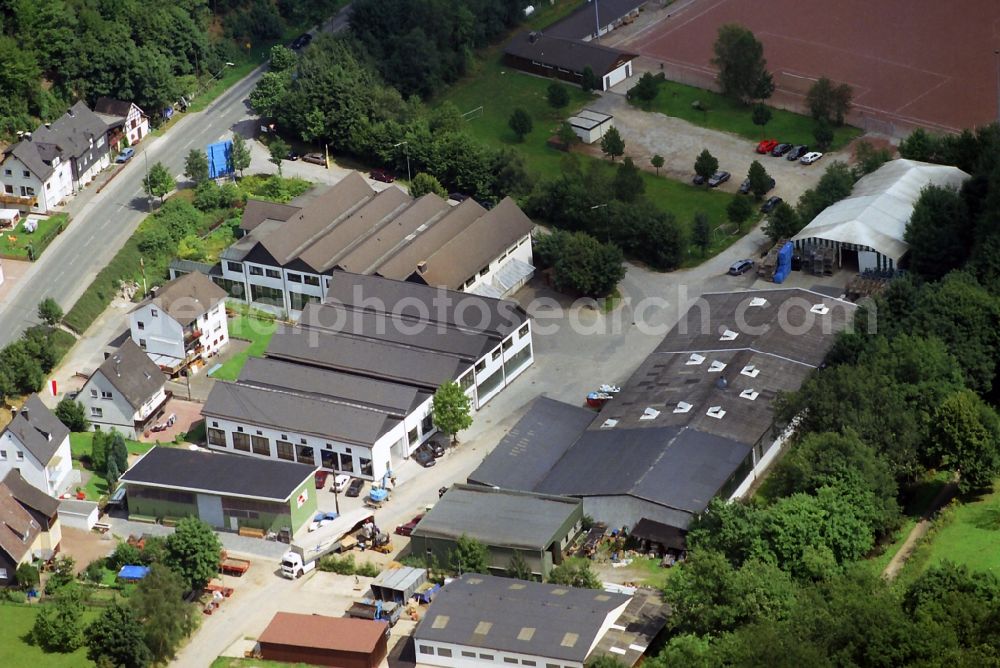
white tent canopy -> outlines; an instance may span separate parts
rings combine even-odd
[[[896,266],[908,249],[904,234],[915,204],[924,188],[930,185],[959,188],[970,176],[958,168],[903,159],[888,162],[856,183],[849,197],[826,208],[792,239],[799,245],[804,241],[823,241],[868,248],[886,257]]]

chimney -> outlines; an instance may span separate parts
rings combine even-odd
[[[49,129],[51,128],[51,124],[50,122],[46,122],[45,125],[46,128]]]
[[[29,413],[29,409],[26,405],[21,408],[21,413],[22,417],[29,421],[30,418]]]
[[[426,260],[423,260],[417,263],[417,269],[418,273],[422,275],[426,272],[428,264]]]

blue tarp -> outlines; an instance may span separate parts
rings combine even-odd
[[[149,573],[150,568],[146,566],[136,565],[124,565],[118,573],[117,578],[128,581],[137,581],[142,579]]]
[[[234,172],[232,165],[232,140],[227,140],[208,145],[207,149],[207,153],[209,168],[209,176],[213,179],[232,175]]]
[[[780,284],[786,279],[791,270],[791,261],[793,250],[793,244],[787,241],[784,246],[778,251],[778,260],[773,279],[774,282]]]

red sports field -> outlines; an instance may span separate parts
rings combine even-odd
[[[692,83],[707,83],[715,74],[709,63],[718,27],[731,21],[749,27],[764,44],[765,56],[781,97],[804,94],[815,78],[825,75],[837,82],[846,82],[854,88],[856,117],[878,118],[904,126],[917,125],[952,130],[984,124],[997,119],[997,57],[993,52],[1000,47],[1000,0],[693,0],[663,9],[663,18],[627,41],[626,48],[665,63],[668,72]]]

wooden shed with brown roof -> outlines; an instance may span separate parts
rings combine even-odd
[[[348,668],[377,668],[386,657],[389,628],[388,622],[312,615],[278,612],[258,640],[262,656],[264,660]]]

